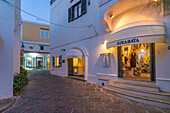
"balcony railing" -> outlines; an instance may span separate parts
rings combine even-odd
[[[50,2],[50,6],[51,5],[57,0],[51,0]]]
[[[100,0],[98,1],[99,7],[109,2],[110,1],[112,0]]]

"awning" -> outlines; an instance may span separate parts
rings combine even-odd
[[[69,50],[66,54],[66,58],[83,58],[83,55],[81,51],[77,49],[73,49]]]
[[[137,26],[124,29],[112,34],[108,38],[107,48],[115,47],[120,46],[128,45],[132,44],[149,43],[164,43],[166,42],[165,35],[165,25],[140,25],[142,26]]]

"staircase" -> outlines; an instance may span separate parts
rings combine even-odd
[[[166,92],[161,92],[158,86],[157,87],[155,82],[140,81],[130,80],[123,79],[119,79],[110,84],[108,81],[107,85],[103,86],[103,90],[109,93],[114,94],[121,97],[138,102],[143,103],[145,104],[154,106],[167,109],[170,109],[170,93]]]

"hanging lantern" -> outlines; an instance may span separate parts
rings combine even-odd
[[[144,52],[146,48],[145,49],[144,44],[141,44],[141,46],[140,51],[143,52]]]

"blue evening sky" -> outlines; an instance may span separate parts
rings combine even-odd
[[[21,0],[21,9],[30,13],[46,20],[50,21],[50,0]],[[45,23],[45,22],[41,20],[37,20],[37,18],[35,18],[26,14],[23,12],[21,12],[21,17],[22,15],[23,20],[33,21],[34,22]],[[47,24],[49,24],[48,22]]]

